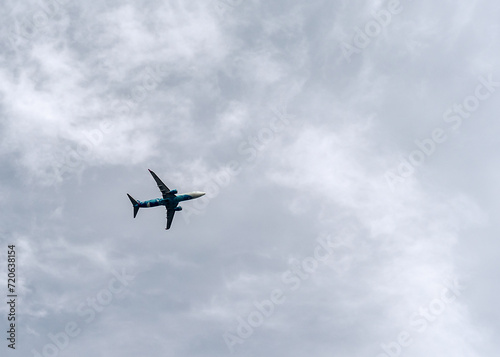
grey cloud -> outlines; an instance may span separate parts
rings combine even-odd
[[[287,2],[238,1],[126,3],[110,1],[84,4],[55,2],[6,3],[2,12],[0,63],[0,158],[2,166],[0,196],[4,205],[1,244],[16,244],[19,260],[17,352],[23,355],[114,356],[158,355],[223,356],[232,354],[223,337],[228,331],[244,341],[235,343],[232,355],[325,356],[453,355],[496,356],[500,345],[492,338],[498,330],[496,262],[497,258],[497,122],[498,93],[494,93],[453,131],[442,114],[474,93],[479,77],[500,79],[495,67],[498,60],[498,6],[494,1],[441,3],[402,1],[389,20],[380,17],[394,2],[337,1]],[[126,192],[141,200],[160,196],[147,168],[154,169],[169,187],[182,191],[203,190],[208,194],[198,201],[186,202],[167,233],[164,229],[164,210],[142,210],[134,220]],[[446,128],[447,139],[403,181],[391,188],[384,175],[410,156],[437,126]],[[318,236],[340,240],[330,259],[321,263],[303,279],[299,276],[312,267]],[[354,36],[377,21],[389,21],[368,34],[369,44],[346,59],[342,51],[343,42],[354,44]],[[268,316],[257,307],[279,288],[286,298]],[[124,270],[136,276],[118,293],[114,272]],[[251,316],[257,320],[249,337],[238,337],[237,326]],[[456,279],[464,288],[450,303],[441,293]],[[275,118],[286,118],[277,130]]]

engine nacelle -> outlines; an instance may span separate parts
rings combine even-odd
[[[173,209],[176,211],[180,211],[183,209],[181,208],[183,207],[179,206]]]
[[[174,189],[168,192],[171,194],[177,194],[178,191],[176,189]]]

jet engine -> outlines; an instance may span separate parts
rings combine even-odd
[[[171,190],[170,189],[169,194],[177,194],[178,191],[175,189]]]
[[[176,211],[180,211],[183,209],[181,208],[183,207],[179,206],[173,209]]]

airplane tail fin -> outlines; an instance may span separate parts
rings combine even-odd
[[[128,196],[130,200],[133,205],[134,211],[134,218],[135,218],[138,212],[140,207],[139,206],[138,200],[137,202],[132,196],[130,196],[127,192],[127,196]]]

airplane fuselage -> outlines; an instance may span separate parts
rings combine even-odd
[[[191,192],[177,195],[172,197],[164,198],[158,198],[145,201],[141,201],[137,200],[139,207],[144,208],[155,207],[160,206],[164,206],[168,209],[173,209],[177,207],[180,202],[189,200],[200,197],[205,193],[194,191],[196,192]]]

